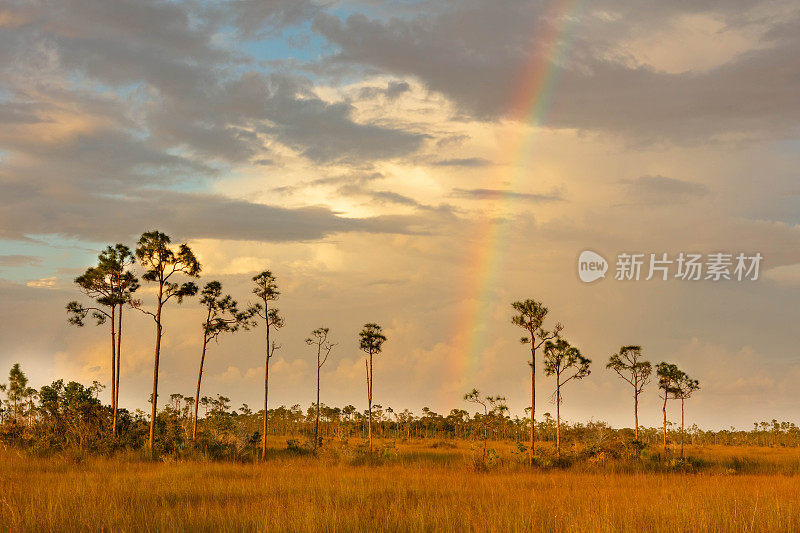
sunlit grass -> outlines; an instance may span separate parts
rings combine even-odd
[[[603,464],[561,469],[530,469],[505,456],[513,445],[493,443],[505,460],[486,472],[473,469],[471,444],[461,441],[454,447],[421,442],[397,445],[372,462],[358,463],[359,454],[331,446],[317,456],[276,452],[266,464],[186,461],[145,461],[133,456],[79,459],[63,457],[36,459],[9,449],[0,453],[0,530],[45,531],[99,530],[268,531],[636,531],[800,531],[800,479],[797,475],[798,450],[759,448],[690,448],[688,453],[709,463],[709,468],[693,473],[648,471],[615,473]],[[727,465],[734,460],[744,461],[757,471],[767,465],[771,474],[738,473]]]

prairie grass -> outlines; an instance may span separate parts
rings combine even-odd
[[[402,444],[364,462],[364,454],[351,448],[329,446],[318,455],[290,453],[275,449],[266,463],[243,463],[196,461],[147,461],[133,454],[106,458],[71,456],[36,459],[9,449],[0,452],[0,530],[25,531],[251,531],[690,531],[800,531],[800,481],[797,450],[762,448],[687,448],[689,454],[705,465],[692,473],[633,469],[623,472],[614,462],[584,463],[567,468],[531,469],[509,458],[482,472],[471,467],[473,452],[467,442],[454,445]],[[491,443],[506,458],[512,444]]]

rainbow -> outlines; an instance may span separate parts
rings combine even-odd
[[[511,160],[511,174],[500,172],[497,176],[498,190],[515,191],[528,175],[539,126],[545,123],[549,114],[562,66],[572,45],[580,0],[563,0],[554,3],[547,19],[552,21],[536,40],[536,48],[524,70],[510,104],[510,114],[516,120],[527,125],[511,145],[504,148],[499,161]],[[473,247],[469,250],[466,265],[470,267],[462,301],[466,301],[456,321],[456,342],[455,359],[457,367],[455,375],[463,378],[459,386],[468,389],[475,386],[481,357],[486,345],[486,325],[490,320],[489,312],[498,274],[502,269],[508,236],[508,223],[501,217],[487,217],[477,229]],[[514,195],[504,194],[498,199],[500,215],[513,213]]]

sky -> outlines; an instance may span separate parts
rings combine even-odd
[[[281,346],[270,365],[270,405],[309,405],[315,398],[315,354],[303,341],[315,327],[328,326],[336,346],[322,371],[322,400],[326,405],[367,407],[363,357],[357,334],[366,321],[382,324],[388,339],[375,364],[374,402],[402,410],[467,408],[462,395],[474,388],[506,397],[512,413],[521,416],[529,401],[529,355],[512,320],[511,302],[533,297],[550,308],[545,327],[564,324],[563,336],[593,361],[591,376],[565,386],[562,416],[569,421],[605,420],[617,427],[632,425],[632,391],[604,364],[621,345],[640,344],[647,360],[675,362],[702,385],[687,405],[687,422],[710,428],[749,427],[755,420],[797,420],[800,352],[796,343],[800,286],[800,8],[794,0],[597,1],[363,0],[172,1],[148,0],[7,0],[0,4],[0,370],[19,362],[37,388],[55,379],[110,381],[106,328],[68,326],[64,305],[82,297],[72,282],[108,243],[134,244],[142,232],[156,228],[191,246],[203,266],[199,284],[217,279],[242,305],[253,301],[251,277],[269,268],[277,277],[286,324],[277,334]],[[221,394],[257,410],[263,397],[264,333],[258,329],[219,338],[207,355],[202,394]],[[203,312],[191,299],[165,311],[159,390],[162,404],[170,393],[192,394],[199,364]],[[151,318],[130,309],[125,315],[120,398],[124,408],[145,408],[152,381],[154,327]],[[680,253],[762,256],[757,278],[712,280],[675,277]],[[608,261],[605,277],[587,284],[578,275],[578,256],[589,249]],[[657,427],[661,415],[657,389],[651,383],[640,402],[640,422]],[[553,379],[537,361],[538,413],[553,412]],[[645,254],[641,279],[616,279],[619,254]],[[647,278],[651,253],[672,261],[667,279]],[[153,288],[145,285],[138,294],[146,306],[153,301]]]

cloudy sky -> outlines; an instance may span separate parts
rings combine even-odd
[[[109,242],[134,244],[140,232],[157,228],[192,246],[203,264],[202,283],[217,278],[241,303],[250,300],[250,277],[267,268],[277,274],[286,323],[271,371],[273,405],[311,404],[314,392],[312,353],[302,340],[316,327],[327,325],[337,345],[322,374],[324,403],[365,407],[363,363],[357,348],[357,331],[368,320],[383,324],[389,340],[376,364],[375,402],[419,412],[424,405],[446,414],[472,387],[507,397],[513,413],[521,415],[529,394],[527,354],[510,319],[513,300],[535,297],[551,308],[547,324],[564,323],[564,335],[595,363],[589,378],[567,386],[562,414],[571,421],[597,419],[630,426],[630,392],[604,364],[621,344],[641,344],[649,360],[677,362],[702,384],[688,407],[689,420],[708,427],[749,426],[755,419],[798,419],[800,367],[797,333],[800,274],[800,9],[794,0],[587,1],[379,0],[156,1],[152,0],[6,0],[0,4],[0,369],[19,361],[37,387],[57,378],[109,381],[106,329],[68,327],[63,304],[79,296],[72,281]],[[623,252],[678,256],[679,252],[763,254],[758,280],[643,280],[614,280],[616,257]],[[257,408],[263,384],[263,334],[255,330],[220,339],[207,358],[204,394],[220,393]],[[202,312],[194,301],[166,310],[161,395],[192,392],[200,357]],[[153,321],[130,311],[122,357],[121,402],[130,408],[145,407],[152,374]],[[583,284],[575,265],[582,250],[595,250],[611,263],[605,279]],[[642,423],[656,426],[661,412],[653,385],[642,404]],[[540,412],[551,411],[551,382],[539,367]],[[147,305],[153,293],[146,287],[139,294]]]

